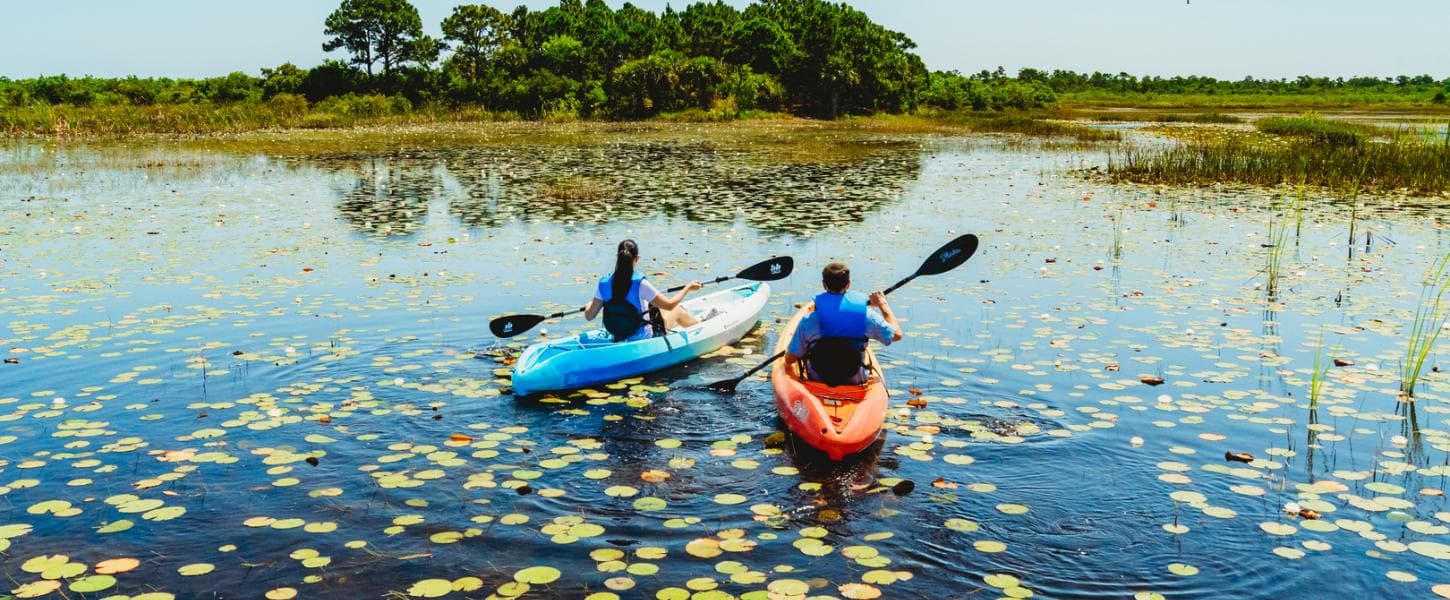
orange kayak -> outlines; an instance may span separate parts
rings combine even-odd
[[[839,461],[866,448],[875,442],[882,428],[888,403],[888,395],[885,383],[872,350],[866,350],[866,361],[871,370],[868,382],[863,385],[830,386],[805,379],[800,371],[800,362],[787,366],[785,360],[777,361],[772,370],[771,379],[778,412],[791,431],[811,446],[824,452],[833,460]],[[786,350],[799,322],[813,308],[809,305],[796,313],[782,331],[776,345],[777,353]]]

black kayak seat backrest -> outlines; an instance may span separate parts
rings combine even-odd
[[[808,343],[802,363],[809,366],[818,380],[830,386],[851,384],[865,365],[865,356],[866,338],[832,337],[822,337]]]
[[[643,325],[649,324],[655,336],[663,335],[664,331],[663,313],[656,306],[650,306],[647,312],[643,313],[639,312],[636,306],[626,301],[620,300],[610,300],[603,304],[602,322],[605,330],[611,334],[615,342],[621,342],[635,335]]]
[[[613,337],[616,342],[622,341],[634,335],[646,321],[643,315],[635,305],[623,299],[612,299],[603,303],[602,323],[604,327]]]

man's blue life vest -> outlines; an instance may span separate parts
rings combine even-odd
[[[815,296],[815,314],[820,329],[821,337],[811,342],[806,351],[806,361],[819,380],[832,386],[846,384],[856,377],[863,365],[866,345],[868,298],[863,294],[856,292],[839,293],[825,292]]]

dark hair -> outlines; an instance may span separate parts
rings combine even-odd
[[[825,266],[822,272],[822,282],[824,286],[828,291],[836,293],[843,292],[850,282],[850,271],[846,264],[839,262],[832,262]]]
[[[627,294],[631,286],[634,260],[638,257],[639,251],[636,242],[631,239],[626,239],[618,243],[615,268],[611,282],[611,299],[623,299]]]

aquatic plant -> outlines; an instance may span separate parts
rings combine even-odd
[[[1405,357],[1401,367],[1400,393],[1403,400],[1412,402],[1416,387],[1424,366],[1450,316],[1450,308],[1444,304],[1445,293],[1450,290],[1450,253],[1447,253],[1432,265],[1423,281],[1415,316],[1406,335]]]

